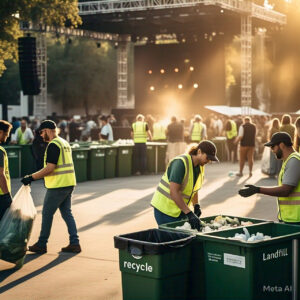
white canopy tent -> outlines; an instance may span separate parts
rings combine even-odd
[[[217,105],[213,106],[206,106],[204,107],[215,112],[228,116],[233,116],[242,115],[242,108],[240,107],[233,107],[220,105]],[[264,112],[257,109],[251,108],[250,109],[250,115],[261,116],[269,116],[270,114]]]

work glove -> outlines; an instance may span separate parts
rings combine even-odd
[[[258,187],[254,185],[245,185],[246,188],[240,189],[238,193],[243,197],[247,197],[252,196],[252,195],[260,192],[260,187]]]
[[[27,175],[23,177],[21,181],[25,186],[28,185],[30,185],[32,181],[34,181],[33,177],[31,176],[33,175]]]
[[[11,203],[12,202],[12,198],[10,193],[5,193],[7,194],[3,194],[1,197],[1,200],[0,201],[5,201],[7,203]]]
[[[186,215],[187,217],[192,229],[198,229],[196,230],[200,231],[201,227],[200,219],[191,211],[187,214]]]
[[[199,218],[201,216],[202,212],[199,204],[195,204],[194,207],[194,214]]]

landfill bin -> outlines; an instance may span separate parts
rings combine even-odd
[[[156,166],[157,164],[157,168],[156,172],[158,173],[165,172],[166,166],[166,157],[167,145],[166,143],[162,143],[157,146],[157,161]]]
[[[196,234],[196,238],[192,244],[192,263],[191,270],[189,275],[190,289],[189,287],[188,300],[206,300],[206,279],[204,267],[204,247],[203,243],[202,236],[206,234],[201,232]],[[181,229],[176,229],[177,226],[182,226],[188,220],[187,219],[183,220],[160,225],[159,228],[165,230],[176,232],[190,233],[192,232],[187,230]],[[251,222],[254,224],[272,222],[270,221],[258,219],[239,217],[229,216],[225,215],[232,219],[237,218],[241,222]],[[210,223],[217,217],[216,215],[203,218],[200,219],[206,223]],[[232,227],[232,229],[225,229],[231,231],[238,227]],[[240,229],[246,226],[239,226]],[[218,232],[222,231],[219,228]]]
[[[97,146],[91,146],[89,151],[88,154],[87,170],[88,176],[88,180],[95,180],[104,179],[105,171],[105,147]]]
[[[188,274],[190,263],[190,258],[191,242],[195,236],[182,233],[177,233],[156,229],[142,231],[118,236],[114,236],[115,248],[119,248],[119,264],[122,275],[122,284],[123,300],[183,300],[187,299],[188,279]]]
[[[20,178],[21,176],[21,147],[19,146],[4,146],[5,150],[6,150],[9,164],[9,169],[11,179],[12,178]]]
[[[118,151],[118,147],[112,146],[107,146],[107,147],[105,150],[105,178],[114,178],[116,174],[116,159]]]
[[[120,177],[131,176],[132,174],[132,155],[133,145],[120,145],[118,146],[117,163],[117,170],[116,168],[117,176]]]
[[[34,173],[36,170],[36,164],[32,151],[32,144],[28,144],[24,145],[21,145],[21,175],[22,177],[26,175]]]
[[[151,173],[155,173],[156,169],[155,167],[156,165],[156,145],[155,147],[154,143],[148,143],[146,144],[147,152],[147,172]]]
[[[204,245],[206,289],[208,300],[219,300],[222,294],[222,299],[231,300],[288,300],[292,299],[292,278],[293,270],[298,274],[299,266],[299,260],[293,258],[293,250],[294,239],[297,242],[300,237],[300,230],[299,226],[274,223],[260,224],[247,227],[250,235],[255,234],[258,232],[271,236],[271,239],[252,242],[245,242],[232,239],[235,233],[243,233],[241,228],[229,231],[225,231],[212,233],[202,236]],[[296,245],[295,256],[299,256],[299,250]],[[299,278],[296,284],[299,288]],[[293,268],[293,261],[298,263],[294,263],[294,270]]]
[[[72,150],[72,154],[74,165],[75,172],[76,176],[76,181],[78,182],[82,182],[87,180],[87,164],[89,148],[73,148]]]

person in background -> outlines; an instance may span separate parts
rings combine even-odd
[[[21,125],[16,131],[13,138],[12,139],[12,143],[15,143],[21,145],[31,144],[33,140],[34,137],[31,129],[27,126],[27,122],[26,119],[23,118],[21,121]]]
[[[160,122],[159,122],[154,119],[153,128],[153,138],[152,140],[156,142],[166,142],[166,129],[164,125]]]
[[[80,134],[80,128],[79,130],[80,124],[73,118],[72,118],[69,123],[68,129],[69,133],[69,140],[70,142],[74,142],[75,140],[79,140]]]
[[[252,122],[251,118],[248,116],[244,118],[244,123],[240,126],[238,136],[235,141],[236,145],[239,141],[240,143],[240,168],[239,173],[235,174],[238,176],[243,176],[243,170],[245,163],[246,159],[248,160],[249,172],[249,176],[252,176],[252,171],[254,160],[255,141],[256,135],[256,127]]]
[[[298,151],[300,154],[300,117],[298,117],[295,122],[296,131],[295,135],[294,144],[296,151]]]
[[[33,140],[32,147],[32,153],[35,160],[36,166],[36,171],[40,170],[43,168],[44,164],[44,157],[45,151],[47,147],[48,143],[44,141],[37,130],[35,132],[35,136]]]
[[[116,126],[117,122],[117,120],[114,115],[115,114],[110,114],[107,119],[108,123],[112,126]]]
[[[63,138],[64,139],[68,138],[67,137],[67,120],[64,119],[62,120],[58,123],[59,132],[59,136]]]
[[[131,136],[134,142],[133,155],[133,157],[134,171],[136,175],[144,174],[146,172],[147,160],[147,147],[146,149],[147,135],[151,141],[152,140],[152,136],[147,123],[143,120],[145,119],[143,115],[142,114],[138,114],[136,118],[136,123],[135,121],[132,125]]]
[[[153,125],[155,121],[154,117],[150,114],[147,114],[145,120],[145,121],[148,125],[150,131],[153,135]]]
[[[227,143],[228,157],[230,162],[231,161],[232,163],[236,162],[237,158],[237,147],[236,143],[233,142],[235,141],[237,134],[237,126],[234,120],[232,119],[228,119],[225,125],[225,128]]]
[[[279,132],[280,130],[280,120],[277,118],[273,118],[271,122],[271,125],[268,131],[268,140],[270,140],[274,133]]]
[[[280,222],[296,225],[300,225],[300,155],[293,147],[292,139],[288,133],[284,132],[278,132],[274,134],[269,142],[265,144],[266,147],[270,147],[277,159],[282,160],[282,166],[278,178],[278,186],[272,187],[261,187],[253,185],[246,185],[244,189],[239,190],[239,194],[243,197],[248,197],[257,193],[278,197],[278,218]]]
[[[184,126],[182,122],[178,122],[176,117],[172,115],[171,122],[167,127],[166,134],[168,143],[167,148],[166,161],[167,163],[172,159],[182,153],[182,145],[184,141]]]
[[[176,157],[169,163],[167,168],[159,183],[151,201],[151,205],[154,209],[154,216],[158,225],[181,220],[186,216],[193,229],[200,230],[201,224],[199,218],[201,214],[201,211],[198,199],[198,192],[201,188],[204,180],[205,165],[211,161],[218,161],[216,154],[217,151],[215,145],[210,141],[201,141],[198,145],[192,147],[189,152]]]
[[[12,202],[11,193],[11,187],[9,169],[8,161],[8,157],[5,149],[1,146],[0,147],[0,221],[6,211],[10,206]],[[2,120],[0,120],[0,144],[5,143],[9,135],[12,128],[12,125],[6,121]]]
[[[105,116],[101,116],[100,119],[102,125],[100,135],[100,139],[109,141],[113,141],[114,140],[113,135],[113,131],[112,126],[108,122],[108,118]]]
[[[21,126],[20,122],[16,117],[12,117],[12,127],[11,134],[14,134],[17,129]]]
[[[202,118],[198,113],[196,116],[195,114],[194,120],[191,125],[190,130],[190,138],[191,142],[198,143],[202,140],[206,139],[207,138],[206,129],[206,125],[202,122]]]
[[[288,114],[284,114],[282,117],[281,121],[280,132],[286,132],[291,136],[292,140],[294,140],[295,134],[295,127],[292,123],[292,120],[290,115]]]

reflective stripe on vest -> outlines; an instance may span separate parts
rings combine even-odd
[[[300,181],[299,181],[297,186],[293,189],[292,193],[287,197],[278,197],[278,206],[279,212],[278,216],[279,220],[281,220],[285,222],[300,222]],[[281,170],[278,177],[278,185],[282,187],[282,180],[287,162],[292,158],[297,158],[300,162],[300,154],[296,152],[291,153],[288,158],[283,162]]]
[[[10,191],[11,193],[11,186],[10,177],[9,168],[8,157],[5,149],[1,146],[0,147],[0,151],[2,151],[4,155],[4,173],[6,180],[9,193]],[[1,188],[0,186],[0,195],[3,195],[4,193]]]
[[[153,140],[165,140],[166,138],[165,129],[163,125],[158,123],[154,123],[153,128]]]
[[[146,123],[144,122],[138,121],[132,124],[134,139],[134,143],[146,143],[147,141]]]
[[[229,121],[231,124],[231,129],[230,131],[226,131],[227,138],[230,139],[231,139],[237,136],[237,128],[236,124],[233,120],[229,120]]]
[[[76,186],[76,180],[73,162],[71,148],[68,142],[58,136],[49,143],[45,152],[44,159],[44,166],[46,166],[47,152],[48,147],[52,143],[56,144],[60,149],[60,153],[58,161],[56,166],[53,172],[44,178],[45,182],[45,186],[48,188],[57,188],[71,186]]]
[[[152,198],[151,205],[163,213],[173,217],[177,217],[180,215],[181,211],[177,205],[171,197],[170,192],[170,184],[167,173],[170,165],[173,160],[178,159],[182,160],[185,167],[185,171],[184,178],[181,185],[181,192],[183,200],[187,205],[191,204],[194,196],[198,191],[201,187],[204,179],[204,166],[200,166],[200,173],[198,177],[194,187],[194,178],[192,158],[189,154],[185,154],[180,156],[175,157],[169,164]]]
[[[202,137],[202,135],[201,137],[203,127],[201,123],[199,122],[194,122],[191,136],[191,140],[196,142],[200,142]]]

